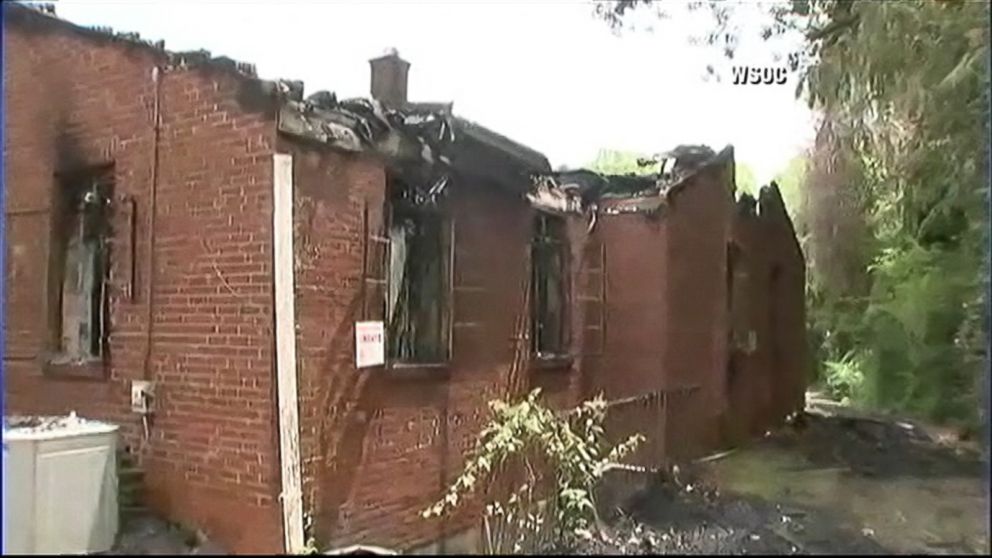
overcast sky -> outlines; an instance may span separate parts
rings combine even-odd
[[[137,31],[146,39],[165,39],[168,50],[205,50],[255,64],[261,78],[303,79],[306,95],[324,88],[344,97],[368,95],[369,59],[393,47],[410,63],[409,96],[411,101],[453,101],[455,112],[547,154],[553,166],[588,164],[600,148],[653,153],[684,143],[705,143],[718,149],[732,142],[739,160],[751,165],[760,183],[768,180],[812,139],[812,118],[804,104],[794,99],[795,84],[744,86],[704,79],[706,64],[720,58],[708,47],[690,45],[689,36],[704,31],[709,22],[703,14],[684,14],[661,21],[644,13],[634,21],[654,27],[614,34],[594,14],[588,0],[412,1],[243,1],[59,0],[57,15],[79,24],[109,26],[116,31]],[[743,43],[734,64],[773,65],[772,47],[757,40]],[[754,8],[736,20],[744,30],[757,28]]]

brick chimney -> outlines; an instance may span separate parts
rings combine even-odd
[[[407,81],[410,64],[401,58],[395,49],[389,49],[385,55],[370,60],[371,72],[371,85],[370,90],[372,97],[386,105],[399,108],[407,103]]]

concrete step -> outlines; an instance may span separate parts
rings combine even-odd
[[[118,495],[118,502],[120,506],[142,505],[144,499],[142,493],[122,493]]]
[[[143,491],[144,483],[140,482],[129,482],[119,481],[118,486],[118,491],[122,493],[127,492],[134,493]]]
[[[135,517],[142,516],[150,514],[150,510],[143,505],[137,505],[119,506],[121,516],[131,517]]]
[[[131,494],[118,495],[118,502],[119,506],[140,506],[144,504],[144,498],[139,495]]]
[[[118,469],[118,477],[144,477],[144,470],[140,468],[133,466],[127,466],[123,467],[119,466]]]
[[[144,496],[144,470],[138,466],[134,456],[119,451],[118,456],[118,500],[119,510],[122,518],[128,518],[137,515],[147,514],[148,510],[143,506]]]

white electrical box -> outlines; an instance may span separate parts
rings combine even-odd
[[[5,417],[3,428],[4,467],[3,516],[3,554],[85,554],[105,552],[112,548],[118,531],[118,515],[116,453],[118,429],[116,425],[84,420],[71,415],[67,417]]]
[[[148,381],[142,381],[136,380],[131,382],[131,404],[132,412],[142,414],[147,414],[151,413],[153,394],[153,384]]]

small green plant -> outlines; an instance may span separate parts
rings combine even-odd
[[[311,535],[307,540],[306,544],[299,554],[303,555],[315,555],[320,553],[318,546],[315,539]]]
[[[306,513],[304,520],[304,531],[306,539],[305,547],[298,554],[305,555],[313,555],[320,554],[320,548],[313,534],[314,527],[313,524],[313,515],[310,513]]]
[[[491,554],[539,552],[553,545],[567,546],[577,538],[589,537],[596,520],[596,510],[592,491],[608,465],[622,460],[645,439],[638,433],[610,449],[602,424],[605,418],[606,402],[601,396],[586,402],[567,413],[559,414],[539,403],[540,390],[534,390],[522,401],[512,405],[502,401],[491,401],[492,419],[479,435],[473,452],[465,464],[462,472],[439,501],[421,513],[426,518],[440,516],[453,510],[480,486],[491,490],[501,482],[514,481],[505,498],[493,494],[483,513],[484,552]]]
[[[859,360],[854,352],[848,352],[841,360],[829,360],[824,363],[826,384],[832,396],[846,404],[851,402],[852,398],[860,394],[864,381],[864,377]]]

